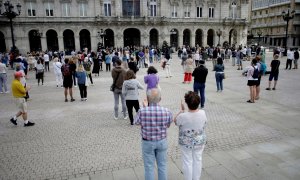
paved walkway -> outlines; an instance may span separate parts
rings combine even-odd
[[[141,153],[141,145],[140,130],[138,126],[129,126],[129,120],[125,120],[121,117],[117,120],[113,120],[113,97],[109,89],[112,82],[109,72],[101,72],[100,77],[93,77],[96,85],[88,87],[88,102],[80,102],[78,87],[74,89],[76,101],[64,103],[63,89],[56,87],[53,71],[45,73],[45,86],[38,86],[32,71],[28,83],[32,88],[30,92],[31,99],[28,103],[29,107],[29,120],[36,122],[35,127],[25,128],[19,119],[18,126],[14,126],[8,121],[16,111],[11,94],[0,94],[0,179],[65,179],[88,180],[92,179],[109,180],[144,180],[143,164]],[[209,70],[207,81],[205,110],[209,120],[207,130],[208,142],[204,151],[203,160],[202,180],[214,179],[219,180],[225,179],[232,180],[238,179],[249,180],[277,179],[279,180],[292,179],[296,180],[300,179],[300,127],[299,119],[300,101],[300,70],[283,70],[285,63],[285,58],[281,65],[278,87],[276,91],[266,91],[267,77],[262,78],[260,100],[253,104],[246,103],[249,97],[249,91],[246,85],[247,81],[236,68],[231,66],[230,62],[225,62],[226,74],[227,78],[224,82],[224,89],[223,93],[217,93],[211,61],[206,63]],[[156,64],[161,77],[162,98],[161,105],[170,108],[174,114],[179,110],[180,101],[183,97],[185,92],[192,89],[192,84],[182,84],[183,76],[180,61],[174,53],[172,66],[173,78],[166,78],[161,68]],[[172,180],[183,179],[181,171],[180,152],[177,141],[178,129],[173,123],[168,132],[168,171],[168,179]],[[147,69],[141,69],[137,78],[142,82]],[[271,54],[267,53],[267,65],[271,59]],[[145,97],[145,92],[141,91],[140,95],[141,99]],[[246,60],[245,64],[250,64]]]

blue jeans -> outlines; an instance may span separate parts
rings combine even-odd
[[[220,89],[222,92],[223,88],[223,85],[224,73],[217,73],[216,71],[215,75],[217,88],[218,92]]]
[[[154,174],[155,162],[156,160],[158,171],[158,180],[167,180],[167,140],[165,137],[165,139],[157,141],[150,141],[142,140],[142,150],[144,163],[145,179],[146,180],[154,180]]]
[[[194,92],[198,94],[198,96],[200,92],[200,104],[202,109],[204,107],[205,99],[205,83],[202,83],[194,82],[193,89],[194,87]]]

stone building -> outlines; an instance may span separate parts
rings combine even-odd
[[[285,46],[286,42],[286,28],[288,37],[287,40],[287,47],[300,47],[300,0],[253,0],[251,6],[252,6],[251,13],[251,25],[249,31],[256,38],[257,42],[260,41],[260,44],[273,47],[277,46],[281,46],[281,47]],[[284,21],[282,12],[290,12],[290,17],[293,10],[295,9],[294,18],[289,20],[288,27],[286,21]]]
[[[21,14],[13,20],[15,43],[21,52],[41,50],[64,50],[68,51],[73,50],[78,51],[86,47],[92,50],[96,50],[99,44],[103,43],[105,47],[121,47],[133,45],[150,46],[161,46],[164,40],[171,46],[189,45],[193,46],[197,45],[202,46],[222,44],[235,45],[246,44],[247,38],[247,30],[249,11],[249,0],[19,0],[22,7]],[[9,49],[12,45],[9,21],[4,17],[0,17],[0,35],[1,51]]]

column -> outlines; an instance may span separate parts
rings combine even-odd
[[[95,51],[97,51],[97,47],[98,41],[97,36],[96,36],[92,34],[90,37],[91,39],[91,51],[97,52]]]
[[[41,47],[42,51],[45,51],[47,49],[48,50],[46,38],[47,37],[43,36],[40,38],[41,42]]]
[[[195,47],[196,45],[196,41],[195,43],[196,38],[195,40],[195,34],[192,34],[191,32],[191,40],[190,45],[191,47]]]
[[[80,39],[79,35],[76,35],[74,36],[75,40],[75,51],[82,51],[84,50],[80,49]]]
[[[64,45],[63,36],[58,36],[58,41],[59,51],[63,51],[64,49]]]
[[[203,31],[203,46],[206,47],[207,45],[207,31]]]
[[[183,43],[183,34],[181,30],[178,30],[178,46],[181,47],[182,47]]]

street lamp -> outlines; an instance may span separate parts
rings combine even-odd
[[[101,38],[102,42],[102,46],[105,47],[104,44],[104,36],[106,36],[106,32],[102,29],[100,29],[100,32],[98,32],[97,36]]]
[[[258,45],[260,45],[260,38],[262,34],[262,31],[260,30],[258,30],[257,34],[259,37],[258,41]]]
[[[286,11],[283,11],[282,14],[283,20],[287,22],[286,27],[286,33],[284,46],[285,50],[285,52],[284,52],[286,56],[287,49],[288,33],[288,24],[290,20],[294,18],[295,12],[294,10],[290,12],[290,9],[288,9],[286,13]]]
[[[218,37],[218,46],[220,46],[220,37],[222,34],[222,32],[219,28],[216,32],[216,33]]]
[[[2,1],[0,1],[0,15],[7,17],[10,21],[11,32],[12,40],[12,51],[15,51],[16,49],[15,43],[13,30],[13,26],[12,19],[16,18],[15,17],[20,15],[21,11],[21,6],[19,2],[16,6],[17,8],[17,12],[14,11],[14,7],[10,2],[9,0],[7,0],[7,1],[3,3],[5,8],[5,10],[6,11],[2,12]]]

